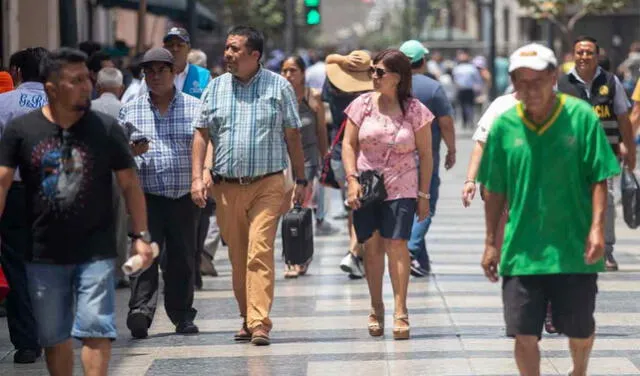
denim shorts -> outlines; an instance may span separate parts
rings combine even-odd
[[[117,335],[115,319],[115,296],[114,277],[115,259],[105,259],[81,264],[63,265],[30,263],[26,264],[29,289],[35,320],[37,324],[40,343],[43,347],[50,347],[68,340],[71,336],[78,339],[89,338],[104,338],[115,339]]]
[[[416,207],[416,199],[404,198],[385,201],[368,205],[353,212],[353,222],[358,242],[362,244],[372,237],[375,231],[379,231],[381,238],[396,240],[409,240],[411,235]]]

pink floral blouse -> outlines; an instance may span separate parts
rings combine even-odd
[[[348,117],[359,129],[359,152],[357,156],[357,168],[359,172],[367,170],[378,170],[384,174],[386,188],[388,196],[387,201],[405,198],[416,198],[418,189],[417,149],[415,141],[415,132],[432,122],[434,115],[417,99],[411,97],[408,101],[404,116],[400,114],[392,117],[380,113],[378,107],[373,103],[374,93],[366,93],[354,100],[344,112]]]

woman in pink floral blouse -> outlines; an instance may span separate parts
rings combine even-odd
[[[395,304],[393,333],[394,339],[409,339],[409,322],[406,302],[410,268],[410,257],[407,245],[416,211],[421,222],[429,215],[429,188],[432,171],[431,137],[430,124],[435,116],[416,99],[411,97],[411,86],[412,78],[410,60],[398,50],[391,49],[380,52],[374,59],[370,70],[376,91],[359,96],[345,111],[348,119],[345,131],[342,156],[347,177],[348,195],[348,204],[354,210],[354,225],[359,242],[365,245],[365,270],[371,298],[371,312],[368,319],[368,328],[371,336],[381,336],[384,332],[384,308],[382,294],[382,282],[385,266],[385,253],[389,260],[389,272],[392,282]],[[384,183],[388,196],[385,201],[361,207],[360,199],[363,190],[358,181],[359,173],[368,170],[376,170],[384,174]]]

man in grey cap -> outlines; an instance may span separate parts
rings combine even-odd
[[[146,198],[151,240],[157,243],[165,253],[148,269],[141,274],[131,279],[131,294],[127,324],[134,338],[146,338],[156,309],[159,279],[159,260],[163,259],[163,277],[165,281],[165,308],[168,316],[176,327],[176,333],[185,334],[198,333],[198,328],[193,322],[197,311],[193,308],[196,238],[196,226],[199,210],[191,200],[189,193],[191,185],[191,124],[200,111],[200,100],[177,90],[174,84],[175,67],[173,54],[164,48],[153,48],[143,56],[142,65],[149,91],[125,105],[120,112],[119,121],[128,131],[140,178]]]
[[[174,61],[174,72],[175,74],[174,83],[177,90],[189,95],[199,98],[211,79],[210,72],[206,69],[193,64],[189,64],[187,60],[191,47],[189,33],[183,28],[173,27],[167,33],[163,39],[163,47],[173,55]],[[140,95],[148,91],[148,87],[144,81],[140,89]]]

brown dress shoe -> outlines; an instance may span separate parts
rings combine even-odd
[[[253,345],[260,346],[265,346],[270,345],[269,332],[262,326],[258,326],[252,331],[251,342]]]
[[[249,341],[253,338],[252,337],[251,333],[247,327],[246,322],[243,322],[242,328],[234,335],[234,340],[237,341]]]

